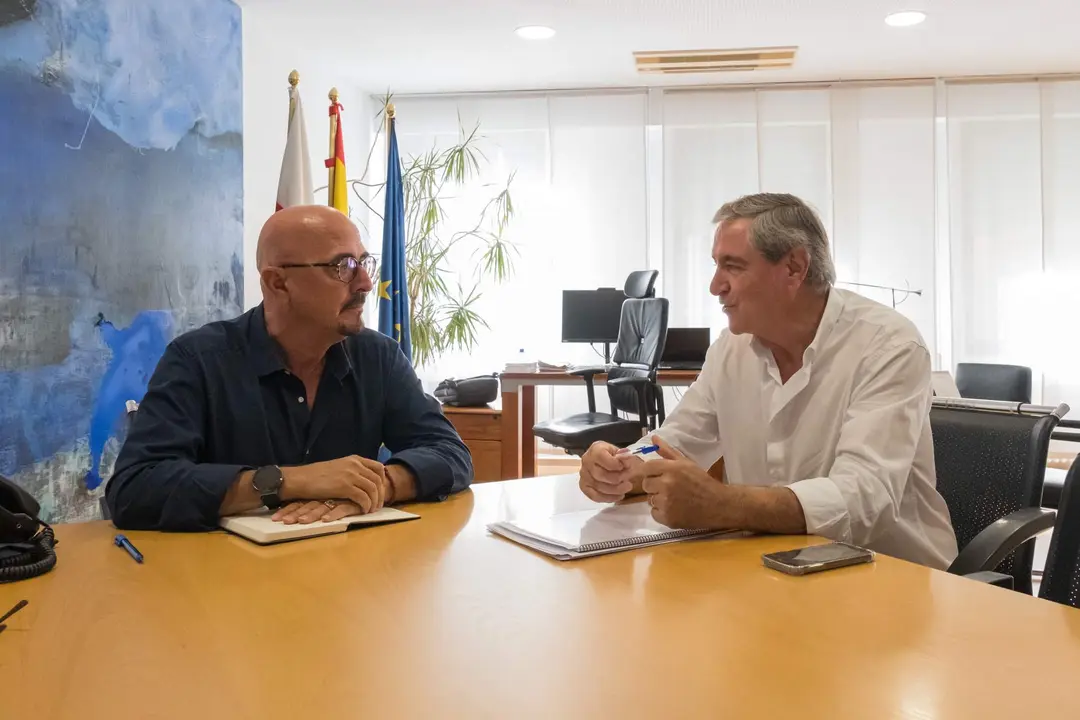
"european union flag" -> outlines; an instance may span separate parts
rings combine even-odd
[[[389,123],[388,142],[389,147],[385,196],[384,223],[380,279],[378,287],[379,307],[379,331],[397,340],[406,357],[411,361],[411,342],[409,298],[406,277],[405,225],[401,166],[395,128],[396,122],[392,116]]]

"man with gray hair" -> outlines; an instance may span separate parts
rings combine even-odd
[[[595,443],[584,456],[579,484],[586,495],[599,502],[614,502],[629,494],[646,492],[657,521],[676,528],[738,529],[787,534],[808,533],[862,545],[883,553],[937,568],[946,568],[958,552],[947,506],[935,486],[935,468],[930,424],[931,362],[925,343],[912,323],[894,310],[833,286],[835,274],[824,227],[813,210],[793,195],[761,193],[726,203],[713,217],[718,226],[711,254],[717,267],[709,291],[721,301],[729,327],[710,349],[700,376],[655,435],[641,444],[658,444],[660,459],[647,462],[605,443]],[[722,458],[722,480],[706,472]]]

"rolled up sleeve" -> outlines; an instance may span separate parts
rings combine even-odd
[[[847,502],[838,485],[828,477],[818,477],[800,481],[788,486],[798,499],[803,510],[807,533],[845,542],[852,542],[851,529]]]
[[[929,355],[926,349],[916,343],[905,343],[882,350],[864,361],[842,426],[835,459],[827,476],[804,479],[788,486],[800,501],[809,533],[840,541],[867,544],[886,527],[899,522],[900,502],[910,475],[920,437],[928,419],[931,400]]]
[[[424,393],[419,378],[401,351],[395,346],[391,368],[388,398],[388,411],[385,416],[384,443],[393,454],[388,464],[399,463],[408,468],[416,479],[417,501],[441,500],[470,486],[473,478],[473,465],[470,453],[453,426],[443,414],[437,400]]]

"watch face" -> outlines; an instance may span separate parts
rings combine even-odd
[[[253,477],[252,483],[255,489],[260,493],[269,493],[277,491],[281,486],[283,480],[281,470],[276,466],[268,466],[257,469]]]

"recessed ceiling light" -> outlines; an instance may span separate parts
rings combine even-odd
[[[542,40],[549,39],[555,35],[555,30],[548,26],[536,25],[529,25],[516,28],[515,32],[520,38],[531,40]]]
[[[887,15],[885,19],[886,24],[895,27],[908,27],[920,24],[926,20],[926,13],[919,11],[901,11]]]

